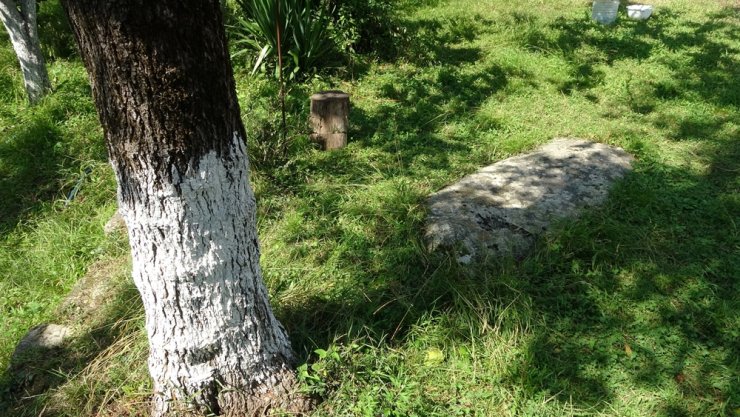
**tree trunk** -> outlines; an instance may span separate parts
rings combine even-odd
[[[340,91],[324,91],[311,96],[310,113],[310,122],[314,131],[311,136],[312,140],[319,142],[325,150],[330,150],[342,148],[347,145],[347,135],[349,124],[349,95]]]
[[[36,0],[19,0],[20,5],[16,0],[0,0],[0,17],[9,35],[15,52],[18,58],[24,79],[25,88],[31,104],[36,104],[51,88],[38,36],[36,13]]]
[[[244,128],[241,121],[218,0],[64,0],[64,5],[91,79],[93,93],[104,130],[112,166],[117,176],[119,205],[129,233],[133,262],[133,277],[143,299],[150,346],[149,368],[154,382],[153,416],[211,413],[233,416],[262,415],[275,406],[295,411],[306,404],[290,393],[294,385],[293,356],[286,332],[273,315],[261,276],[255,217],[255,200],[249,184]]]

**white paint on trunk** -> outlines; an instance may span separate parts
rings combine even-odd
[[[212,152],[202,157],[195,170],[183,173],[174,172],[171,182],[158,176],[150,161],[141,159],[140,165],[146,167],[134,181],[148,189],[133,203],[119,200],[122,215],[128,228],[133,260],[133,278],[143,298],[150,346],[149,368],[155,384],[154,415],[172,413],[172,400],[189,402],[196,408],[230,408],[235,403],[246,403],[252,397],[267,394],[290,369],[292,351],[286,333],[271,311],[266,290],[261,277],[255,217],[256,204],[248,179],[248,166],[243,139],[235,135],[229,157],[224,159]]]
[[[23,75],[26,90],[31,103],[37,103],[50,88],[50,84],[39,42],[36,15],[36,0],[21,0],[18,5],[15,0],[0,0],[0,17],[10,37],[15,52],[18,58]]]

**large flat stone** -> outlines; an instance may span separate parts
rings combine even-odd
[[[553,221],[578,216],[584,208],[597,206],[605,202],[611,185],[631,170],[632,156],[621,149],[579,139],[557,138],[532,153],[510,158],[489,166],[432,195],[428,202],[429,208],[425,237],[430,251],[442,247],[459,249],[462,262],[484,255],[505,256],[522,256],[530,249],[536,237],[546,231]]]

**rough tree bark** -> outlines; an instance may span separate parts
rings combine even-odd
[[[24,79],[25,88],[31,104],[37,103],[51,88],[49,79],[39,41],[38,34],[36,6],[36,0],[0,0],[0,17],[10,37],[15,52],[18,58]]]
[[[324,150],[330,150],[339,149],[347,145],[347,133],[349,129],[349,95],[341,91],[325,91],[311,95],[310,112],[310,122],[314,131],[311,136],[312,140],[319,142]]]
[[[245,134],[240,116],[218,0],[63,0],[91,81],[93,94],[105,134],[112,166],[117,176],[119,207],[128,229],[133,260],[133,277],[144,303],[150,347],[149,368],[154,384],[152,411],[154,416],[212,413],[230,416],[262,415],[275,406],[295,411],[307,405],[301,398],[290,394],[295,380],[292,365],[293,356],[286,332],[272,313],[261,277],[255,217],[255,200],[248,181],[248,164],[244,143]]]

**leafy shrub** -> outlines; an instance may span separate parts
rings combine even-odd
[[[397,0],[321,0],[323,8],[328,11],[332,19],[332,37],[342,51],[352,54],[376,53],[380,55],[386,55],[394,53],[394,46],[401,32],[400,26],[397,20],[395,11],[398,6]]]
[[[279,46],[283,56],[283,65],[288,71],[288,77],[292,78],[319,68],[333,46],[327,30],[328,23],[322,9],[316,0],[236,0],[244,14],[236,17],[236,23],[231,27],[237,39],[233,43],[238,49],[233,58],[251,52],[258,52],[253,71],[262,68],[275,67]],[[278,27],[280,31],[280,46],[278,44]]]
[[[294,142],[294,136],[283,135],[281,126],[281,122],[277,116],[271,119],[264,119],[252,124],[255,125],[248,132],[248,137],[247,141],[249,158],[252,166],[259,170],[269,170],[282,166],[288,162],[291,148]],[[275,109],[274,114],[279,115],[279,110]]]
[[[295,77],[327,65],[335,64],[339,61],[350,61],[358,54],[373,54],[386,58],[394,56],[403,31],[397,17],[398,0],[257,0],[253,2],[248,0],[230,0],[225,3],[227,22],[231,30],[233,53],[232,57],[238,59],[248,57],[253,60],[248,65],[253,67],[253,71],[260,69],[277,71],[276,61],[277,53],[277,5],[281,10],[281,27],[284,61],[289,77]],[[337,50],[337,54],[329,58]]]
[[[37,21],[39,28],[39,34],[41,46],[46,57],[52,60],[69,58],[76,54],[76,49],[74,37],[65,13],[61,5],[59,0],[39,0],[38,5],[38,10]]]

